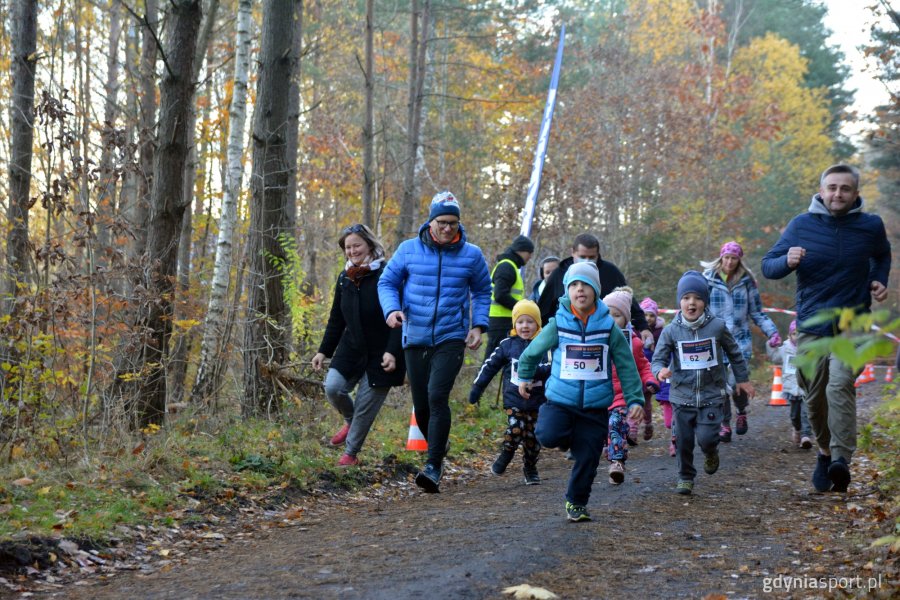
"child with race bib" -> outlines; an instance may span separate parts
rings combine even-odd
[[[512,309],[512,320],[514,327],[509,336],[502,340],[483,364],[469,393],[469,404],[477,404],[485,389],[496,374],[502,370],[503,374],[502,390],[503,406],[508,420],[501,451],[491,468],[493,475],[502,475],[513,458],[517,448],[521,445],[523,449],[523,470],[526,485],[534,485],[542,483],[536,466],[541,447],[535,436],[535,426],[540,405],[545,401],[542,382],[550,375],[550,364],[546,360],[538,365],[533,391],[528,399],[524,398],[518,393],[518,363],[521,354],[541,330],[540,310],[534,301],[524,299],[517,302]]]
[[[624,481],[625,466],[628,456],[628,449],[632,436],[635,436],[641,421],[628,419],[626,413],[626,403],[617,374],[617,370],[613,366],[612,373],[615,396],[609,412],[609,425],[607,457],[610,462],[609,469],[609,483],[617,485]],[[658,383],[653,377],[648,360],[644,354],[644,347],[640,337],[630,327],[633,292],[630,287],[625,286],[616,288],[604,297],[603,302],[607,305],[610,315],[629,342],[634,360],[642,382],[644,393],[644,410],[647,411],[648,395],[658,391]]]
[[[618,329],[600,297],[599,271],[593,262],[581,262],[570,265],[562,280],[567,294],[561,298],[555,316],[520,356],[518,373],[520,381],[519,392],[525,399],[530,396],[536,370],[546,352],[552,350],[551,373],[545,387],[546,402],[540,407],[535,434],[543,447],[570,449],[574,459],[566,494],[566,518],[572,522],[589,521],[591,517],[586,508],[608,432],[608,410],[614,399],[611,370],[615,365],[631,419],[640,419],[643,414],[642,384],[628,342]]]
[[[672,425],[672,409],[669,400],[669,382],[659,381],[659,390],[655,396],[662,409],[664,426],[670,434],[669,451],[670,456],[675,457],[675,435],[671,433]],[[651,297],[646,297],[640,303],[640,307],[644,310],[649,328],[654,337],[654,349],[658,343],[661,334],[666,324],[664,319],[660,316],[658,304]],[[645,404],[644,408],[645,414],[645,423],[644,440],[650,440],[653,434],[651,393],[645,391]],[[644,354],[648,361],[652,361],[654,350],[644,345]]]
[[[692,495],[696,473],[693,463],[695,438],[705,456],[704,471],[708,474],[714,474],[719,468],[719,431],[723,418],[724,402],[728,401],[726,368],[723,358],[727,357],[735,375],[736,391],[746,393],[751,399],[754,393],[749,377],[748,367],[740,348],[722,319],[714,316],[708,311],[709,291],[707,280],[699,272],[691,270],[684,273],[677,284],[677,298],[680,309],[673,320],[662,332],[652,360],[652,371],[659,380],[671,380],[669,400],[674,410],[677,462],[679,473],[676,492],[683,495]]]
[[[806,410],[803,391],[799,386],[795,361],[797,350],[797,323],[795,319],[789,326],[789,338],[781,347],[775,347],[767,346],[766,350],[769,357],[772,362],[781,366],[784,396],[790,406],[790,419],[792,426],[792,441],[795,446],[804,449],[812,449],[812,433]]]

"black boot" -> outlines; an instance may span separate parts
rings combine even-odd
[[[526,464],[523,468],[525,483],[527,485],[537,485],[541,484],[541,479],[539,475],[535,464]]]
[[[504,473],[508,465],[514,457],[515,451],[506,449],[504,448],[494,462],[491,468],[492,473],[499,476]]]

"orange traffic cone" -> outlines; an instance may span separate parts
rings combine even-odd
[[[771,395],[769,406],[787,406],[788,404],[783,395],[783,388],[782,371],[780,367],[773,367],[774,372]]]
[[[876,379],[874,371],[874,365],[870,363],[866,365],[863,375],[864,379],[863,383],[874,382]]]
[[[889,383],[893,381],[893,375],[894,369],[892,365],[890,365],[887,369],[884,380],[885,382]]]
[[[408,439],[406,449],[413,451],[427,451],[428,447],[427,443],[417,423],[414,408],[411,415]]]

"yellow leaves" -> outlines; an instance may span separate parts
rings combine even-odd
[[[690,0],[645,0],[634,12],[640,19],[633,33],[632,39],[635,46],[640,52],[650,55],[654,62],[660,62],[673,58],[680,58],[692,52],[698,46],[699,36],[688,24],[697,19],[695,4]]]
[[[160,431],[160,426],[154,423],[151,423],[144,427],[139,430],[146,435],[154,435]]]
[[[40,496],[45,496],[49,494],[51,490],[51,486],[44,486],[46,487],[42,487],[37,490],[36,494]]]
[[[177,329],[181,329],[186,331],[191,329],[201,324],[201,321],[193,319],[176,319],[172,321],[173,326]]]
[[[10,454],[12,459],[16,460],[23,457],[25,455],[25,451],[24,447],[20,445],[17,445],[12,447]]]

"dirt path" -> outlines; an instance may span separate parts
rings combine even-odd
[[[563,598],[700,598],[712,593],[726,598],[823,597],[821,590],[766,593],[772,578],[780,574],[809,579],[860,576],[864,588],[871,573],[863,565],[873,552],[861,550],[879,534],[858,524],[851,506],[874,493],[864,475],[856,478],[848,495],[814,494],[808,479],[815,455],[789,445],[787,407],[766,407],[763,399],[753,402],[749,434],[721,447],[721,470],[711,477],[700,472],[693,498],[674,495],[675,464],[661,435],[633,449],[625,485],[610,486],[603,471],[595,484],[590,506],[595,521],[571,525],[563,518],[564,491],[570,465],[558,451],[545,450],[540,465],[544,485],[524,487],[517,457],[506,476],[478,475],[474,480],[456,481],[451,467],[440,495],[411,494],[395,502],[362,497],[307,510],[291,527],[247,530],[218,549],[150,574],[128,573],[105,581],[89,580],[68,586],[55,597],[100,599],[115,598],[343,598],[504,598],[502,588],[527,582],[551,590]],[[882,580],[873,593],[887,597],[897,590],[896,572],[891,582]]]

